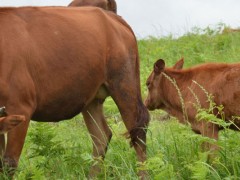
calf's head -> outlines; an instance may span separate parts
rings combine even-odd
[[[145,105],[149,110],[162,109],[165,107],[164,101],[164,97],[163,92],[164,88],[168,88],[166,87],[164,87],[163,80],[165,78],[163,74],[165,70],[165,64],[164,60],[160,59],[154,63],[153,70],[148,78],[146,82],[146,85],[148,89],[148,95],[145,101]],[[171,68],[177,70],[182,69],[184,61],[183,62],[183,58],[181,59]],[[167,91],[167,90],[168,89],[164,90]]]

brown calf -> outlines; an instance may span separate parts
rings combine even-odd
[[[67,6],[94,6],[102,8],[106,10],[113,11],[111,12],[117,13],[117,5],[115,0],[74,0]]]
[[[21,8],[0,8],[0,85],[1,89],[0,98],[0,107],[5,106],[8,114],[1,118],[2,123],[9,119],[26,120],[8,132],[7,145],[0,164],[16,168],[19,160],[30,120],[49,122],[56,122],[71,118],[82,112],[85,122],[93,141],[93,156],[104,158],[112,135],[103,114],[103,104],[106,97],[111,96],[117,105],[130,136],[132,144],[136,151],[138,160],[142,162],[146,159],[146,129],[148,122],[148,112],[142,102],[140,87],[139,62],[136,38],[130,26],[120,17],[115,14],[93,7],[74,8],[70,7],[25,7]],[[89,176],[93,176],[99,172],[99,166],[93,166]],[[0,134],[0,149],[5,149],[4,134]]]
[[[202,120],[203,121],[196,120],[197,109],[195,105],[200,104],[202,108],[209,108],[208,98],[205,91],[213,95],[215,104],[224,106],[223,112],[224,111],[226,121],[232,120],[232,116],[240,116],[240,64],[220,64],[208,63],[188,69],[181,70],[184,62],[182,58],[171,68],[165,68],[165,64],[163,60],[158,60],[154,65],[154,69],[146,82],[149,92],[148,96],[145,102],[145,104],[149,110],[162,109],[166,111],[170,114],[178,118],[181,123],[190,123],[192,128],[195,132],[211,138],[218,139],[218,131],[223,128],[216,124]],[[235,120],[234,122],[236,126],[230,126],[230,128],[235,129],[240,125],[240,120]],[[205,144],[208,148],[215,149],[217,147],[209,144]],[[215,115],[219,116],[217,109],[214,109]],[[180,96],[183,99],[181,103]]]

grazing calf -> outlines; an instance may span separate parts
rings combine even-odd
[[[102,8],[106,10],[113,11],[111,12],[117,13],[117,5],[115,0],[74,0],[67,6],[94,6]]]
[[[208,98],[205,91],[213,95],[216,105],[223,105],[224,107],[223,111],[225,116],[226,121],[232,120],[232,116],[240,116],[240,64],[220,64],[208,63],[188,69],[182,70],[183,63],[183,59],[179,60],[172,68],[165,68],[165,62],[160,59],[154,65],[154,69],[148,79],[146,84],[148,88],[149,94],[145,101],[145,104],[149,110],[162,109],[166,111],[170,114],[178,118],[181,123],[189,122],[192,128],[195,132],[211,138],[218,139],[218,131],[223,128],[216,124],[202,120],[200,121],[196,119],[197,110],[195,105],[200,104],[202,108],[209,108]],[[229,127],[236,130],[240,126],[240,121],[236,119],[234,122],[236,124]],[[205,144],[205,148],[216,149],[217,147],[209,144]],[[219,116],[218,110],[214,108],[214,115]],[[180,101],[180,93],[182,97]]]
[[[30,120],[45,122],[57,122],[62,120],[69,119],[82,112],[87,127],[93,141],[93,157],[104,158],[112,135],[112,133],[106,122],[103,112],[103,104],[106,97],[111,96],[116,103],[131,139],[131,143],[136,151],[138,160],[142,162],[146,160],[146,128],[148,124],[148,112],[142,101],[140,87],[139,58],[136,38],[130,26],[119,16],[95,7],[74,8],[70,7],[23,7],[21,8],[0,8],[0,85],[1,89],[0,98],[0,107],[5,105],[7,112],[0,120],[5,124],[9,119],[26,120],[8,132],[6,149],[0,162],[0,167],[3,165],[13,170],[17,167]],[[90,176],[94,176],[100,171],[100,167],[95,164],[90,171]],[[5,149],[4,134],[0,134],[0,149]],[[145,175],[145,171],[141,171],[140,175]]]

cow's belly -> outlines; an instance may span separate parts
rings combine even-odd
[[[80,113],[87,104],[94,98],[95,98],[97,91],[98,88],[94,86],[89,86],[89,88],[85,89],[79,86],[73,87],[75,86],[70,86],[68,87],[62,87],[61,89],[57,90],[47,90],[47,92],[41,94],[38,101],[36,109],[32,117],[33,120],[40,121],[52,122],[59,121],[67,119],[69,119]]]
[[[87,102],[80,98],[76,97],[76,99],[58,99],[54,101],[47,103],[44,104],[41,108],[37,108],[32,117],[32,120],[44,122],[55,122],[63,120],[69,119],[75,116],[81,112],[85,106]]]
[[[63,90],[51,96],[48,95],[46,99],[38,105],[32,117],[32,120],[44,122],[55,122],[72,118],[81,112],[84,108],[86,106],[94,99],[100,99],[104,100],[108,95],[105,85],[101,85],[100,87],[98,86],[86,89],[81,90],[80,88],[76,88],[74,92],[74,90],[67,90],[67,92],[64,88]]]

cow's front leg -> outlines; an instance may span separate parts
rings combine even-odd
[[[24,121],[17,126],[10,130],[7,135],[7,143],[5,152],[3,156],[1,165],[3,165],[2,170],[6,170],[9,176],[12,176],[14,173],[14,171],[17,167],[19,159],[24,143],[24,142],[29,124],[30,119],[26,120],[24,118]],[[15,118],[15,122],[24,117],[26,116],[11,115],[13,116],[6,116],[6,118],[12,117]]]

